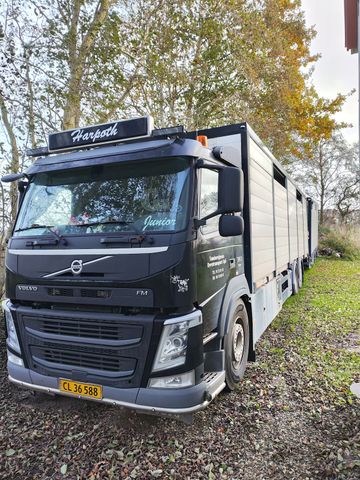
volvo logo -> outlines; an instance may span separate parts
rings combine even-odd
[[[19,285],[17,286],[20,291],[28,291],[35,292],[39,289],[38,288],[37,286],[25,285]]]
[[[70,268],[72,273],[75,275],[79,275],[82,271],[83,267],[83,261],[81,260],[74,260],[71,264]]]

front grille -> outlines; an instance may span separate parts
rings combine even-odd
[[[52,296],[73,296],[73,289],[67,288],[48,288],[48,294]]]
[[[33,358],[35,362],[45,365],[44,361],[54,365],[54,369],[61,365],[68,366],[74,368],[88,369],[106,372],[116,372],[123,375],[129,375],[133,373],[136,363],[136,359],[90,353],[86,353],[70,350],[34,346],[32,348]]]
[[[70,352],[58,350],[43,349],[43,359],[49,362],[87,368],[91,368],[106,371],[120,371],[120,360],[116,358],[97,355],[92,354],[90,355],[74,352]]]
[[[95,289],[80,289],[80,291],[75,293],[80,296],[86,298],[111,298],[111,290]],[[48,292],[48,295],[54,296],[69,297],[74,297],[74,289],[70,288],[55,287],[47,288]]]
[[[80,292],[81,297],[92,298],[109,298],[111,295],[111,291],[109,290],[91,290],[81,289]]]
[[[142,336],[143,330],[142,326],[138,325],[133,325],[121,323],[114,321],[102,321],[101,319],[93,320],[77,318],[70,318],[60,317],[50,318],[27,316],[25,320],[27,328],[48,334],[100,340],[127,341],[132,344],[140,341]]]
[[[119,333],[116,325],[100,325],[78,322],[70,322],[54,320],[49,321],[43,320],[42,325],[42,332],[47,333],[79,337],[102,339],[109,339],[119,340]]]
[[[76,381],[91,383],[96,383],[117,388],[137,388],[141,386],[145,366],[149,351],[154,315],[130,315],[90,311],[78,311],[56,310],[41,308],[36,309],[24,306],[19,306],[17,312],[17,318],[26,359],[31,370],[39,374],[56,378],[70,378]],[[99,290],[93,287],[93,291]]]

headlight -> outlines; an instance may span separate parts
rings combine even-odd
[[[7,341],[8,345],[12,348],[17,352],[20,353],[20,347],[12,315],[7,303],[7,300],[6,300],[2,302],[2,307],[4,312],[7,328],[7,335],[8,333]]]
[[[200,311],[195,311],[195,312],[173,320],[172,319],[165,321],[160,341],[153,366],[153,372],[176,367],[184,364],[186,359],[186,355],[188,340],[188,335],[189,329],[202,323],[202,316]]]

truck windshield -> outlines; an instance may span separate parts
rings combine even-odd
[[[179,157],[112,165],[102,165],[56,172],[40,173],[35,176],[28,187],[14,231],[15,236],[49,235],[49,230],[59,235],[79,235],[112,232],[130,232],[179,231],[186,227],[189,193],[189,159]]]

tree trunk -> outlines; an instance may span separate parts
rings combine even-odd
[[[325,194],[325,181],[324,174],[325,174],[324,170],[323,153],[322,149],[322,145],[320,142],[319,147],[319,163],[320,185],[320,224],[321,226],[324,222],[324,214]]]
[[[19,171],[20,157],[16,139],[12,124],[10,123],[8,112],[3,95],[0,90],[0,113],[7,135],[8,135],[11,148],[11,159],[9,171],[12,173],[16,173]],[[2,229],[0,241],[0,296],[3,297],[4,282],[3,284],[4,276],[4,266],[5,244],[8,234],[9,225],[6,226],[5,217],[5,198],[3,186],[1,186],[2,204],[3,208],[2,217]],[[14,222],[17,210],[17,202],[18,194],[16,181],[10,184],[10,225]]]
[[[11,173],[16,173],[19,171],[20,161],[20,157],[16,139],[15,134],[13,128],[9,119],[8,112],[5,102],[4,97],[0,91],[0,109],[1,115],[5,129],[9,138],[10,143],[11,147],[11,161],[9,169]],[[10,222],[13,222],[15,220],[17,208],[17,199],[18,195],[16,182],[12,182],[10,185]]]
[[[94,45],[98,33],[107,18],[109,10],[116,0],[99,0],[98,5],[88,29],[80,45],[78,47],[78,38],[79,34],[78,30],[80,11],[82,0],[75,0],[73,6],[73,10],[70,24],[68,46],[70,77],[66,104],[64,109],[63,124],[64,129],[78,128],[81,114],[81,101],[83,90],[83,83],[87,64],[91,50]]]
[[[30,135],[31,148],[36,148],[36,138],[35,125],[34,102],[34,93],[33,86],[30,74],[30,67],[29,63],[31,52],[29,51],[25,51],[26,82],[28,91],[29,99],[28,117],[29,137]]]

